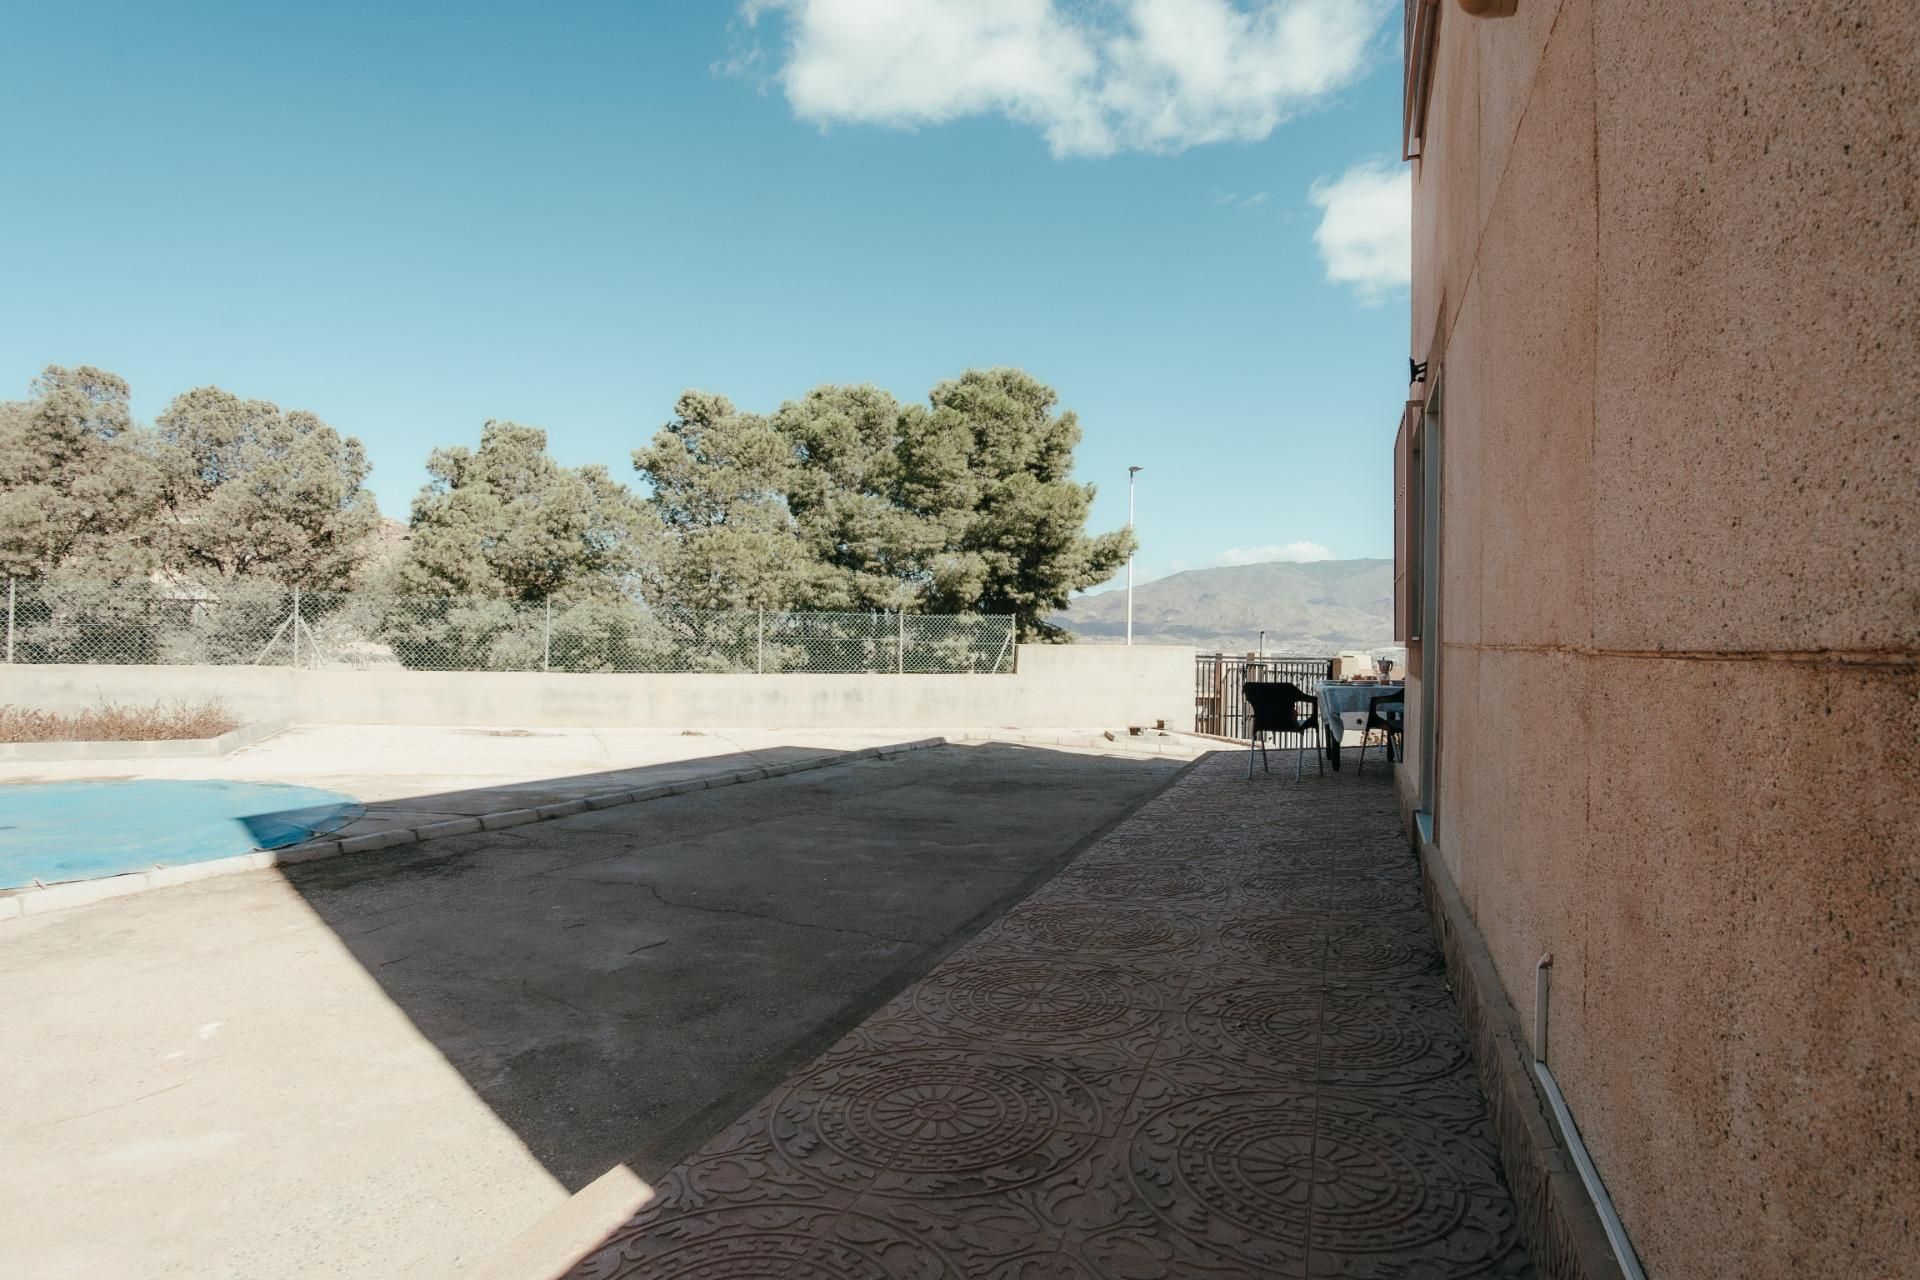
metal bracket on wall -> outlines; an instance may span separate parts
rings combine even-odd
[[[1534,1059],[1536,1063],[1544,1064],[1547,1055],[1548,1009],[1550,978],[1552,956],[1550,952],[1543,955],[1536,965]]]

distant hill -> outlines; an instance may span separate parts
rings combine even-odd
[[[1300,563],[1276,562],[1185,571],[1135,587],[1135,642],[1192,645],[1206,651],[1243,652],[1254,649],[1265,629],[1267,650],[1319,654],[1350,650],[1371,650],[1392,646],[1392,560],[1358,559]],[[1080,597],[1051,620],[1089,643],[1114,643],[1125,639],[1126,592],[1124,586]]]

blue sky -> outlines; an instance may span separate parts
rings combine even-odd
[[[874,382],[909,400],[970,366],[1019,365],[1054,386],[1083,421],[1079,476],[1100,486],[1094,528],[1125,522],[1127,465],[1140,464],[1141,574],[1287,555],[1390,556],[1390,453],[1406,360],[1404,178],[1393,161],[1398,125],[1397,6],[1362,0],[692,0],[638,4],[87,4],[17,7],[0,54],[0,139],[11,162],[0,232],[9,305],[0,308],[0,396],[20,396],[42,365],[95,363],[130,379],[136,415],[150,419],[179,391],[207,383],[314,412],[367,444],[382,510],[404,519],[432,445],[473,442],[490,416],[543,426],[562,462],[602,462],[631,482],[630,457],[692,386],[765,411],[821,382]]]

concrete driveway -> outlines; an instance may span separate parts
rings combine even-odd
[[[580,815],[571,819],[151,892],[0,927],[9,1012],[0,1036],[0,1230],[11,1273],[25,1276],[368,1277],[463,1275],[590,1180],[623,1163],[645,1178],[661,1173],[1032,888],[1178,773],[1182,761],[991,745],[945,748]]]

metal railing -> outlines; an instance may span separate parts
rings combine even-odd
[[[706,672],[919,674],[1012,672],[1016,635],[1011,616],[945,615],[864,612],[714,611],[650,608],[624,598],[556,599],[531,603],[474,597],[426,597],[375,592],[312,592],[246,581],[191,588],[144,582],[9,579],[6,594],[5,662],[15,663],[270,665],[308,668],[647,673]]]
[[[1328,656],[1200,654],[1196,660],[1196,729],[1201,732],[1244,741],[1249,737],[1252,715],[1242,690],[1247,682],[1278,681],[1291,682],[1310,695],[1317,692],[1332,659]],[[1287,747],[1296,746],[1295,735],[1281,735],[1280,741]]]

